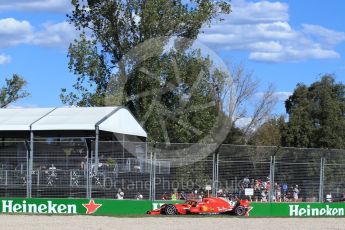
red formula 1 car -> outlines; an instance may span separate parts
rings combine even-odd
[[[239,216],[243,216],[247,213],[249,206],[249,201],[243,200],[232,201],[225,198],[203,198],[201,201],[189,200],[182,204],[164,204],[159,208],[148,212],[148,214],[153,215],[157,215],[161,214],[168,215],[176,215],[199,214],[234,214]]]

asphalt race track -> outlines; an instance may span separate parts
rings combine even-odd
[[[0,230],[53,230],[57,229],[70,230],[86,230],[90,229],[97,230],[104,230],[108,229],[119,230],[142,230],[165,229],[176,229],[180,230],[185,229],[211,229],[215,230],[220,229],[238,229],[273,230],[298,229],[313,230],[320,229],[324,230],[333,229],[345,229],[345,220],[342,218],[292,218],[248,218],[226,217],[213,216],[211,217],[201,216],[195,217],[112,217],[90,216],[41,216],[19,215],[0,215]]]

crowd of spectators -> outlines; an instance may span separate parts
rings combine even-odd
[[[336,193],[332,194],[331,192],[327,192],[324,198],[324,202],[345,202],[345,193],[341,194]]]
[[[159,198],[162,200],[196,200],[201,199],[208,196],[208,192],[204,191],[206,190],[199,189],[195,189],[189,192],[179,191],[181,192],[174,191],[171,193],[164,192],[162,196]]]
[[[262,179],[252,179],[251,181],[247,175],[240,183],[239,186],[239,195],[245,195],[245,189],[248,188],[253,190],[253,195],[248,196],[250,200],[258,202],[267,202],[271,199],[269,197],[272,184],[269,177]],[[290,185],[290,186],[286,183],[275,182],[273,186],[274,186],[272,190],[273,194],[271,194],[272,201],[277,202],[296,202],[301,201],[300,195],[301,189],[298,184]]]
[[[249,177],[245,177],[239,182],[238,188],[234,189],[221,188],[217,192],[217,197],[223,197],[227,198],[231,200],[238,199],[249,199],[250,201],[261,202],[267,202],[270,200],[269,197],[271,187],[271,183],[269,178],[261,179],[249,179]],[[289,186],[285,183],[280,184],[277,181],[274,185],[274,193],[272,196],[272,201],[277,202],[294,202],[301,201],[300,197],[300,193],[301,189],[298,185]],[[180,192],[175,191],[171,192],[164,192],[160,199],[163,200],[196,200],[201,199],[209,195],[207,191],[200,189],[194,189],[189,192],[180,191]],[[251,195],[246,195],[246,188],[252,191]]]
[[[125,195],[124,191],[120,188],[117,190],[116,197],[115,197],[117,200],[130,199],[132,198],[126,198]],[[134,199],[139,200],[143,200],[144,198],[144,196],[142,194],[138,192],[135,196]]]

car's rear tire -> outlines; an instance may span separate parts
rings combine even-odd
[[[235,213],[237,216],[241,216],[245,215],[246,211],[246,208],[242,206],[237,206],[235,209]]]
[[[164,214],[167,215],[177,215],[177,210],[175,206],[171,204],[170,204],[166,206],[164,210]]]

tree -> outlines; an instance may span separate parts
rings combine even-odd
[[[15,73],[11,78],[6,78],[5,81],[5,86],[3,86],[0,90],[0,107],[2,108],[6,107],[10,104],[22,98],[29,96],[29,93],[27,92],[23,89],[26,85],[27,84],[25,80]]]
[[[298,84],[294,92],[285,103],[286,110],[289,115],[289,120],[282,130],[282,144],[285,146],[300,147],[323,148],[345,148],[345,85],[341,83],[336,83],[335,77],[332,75],[325,75],[318,81],[313,83],[309,87],[303,84]]]
[[[69,50],[69,68],[78,76],[72,93],[64,89],[61,96],[63,102],[71,105],[88,106],[102,106],[112,104],[127,106],[148,131],[150,140],[170,142],[194,142],[203,137],[210,128],[220,110],[219,95],[223,86],[223,74],[219,71],[212,70],[212,60],[208,57],[203,57],[197,49],[192,49],[191,46],[198,35],[202,26],[208,23],[222,13],[230,13],[230,5],[224,1],[217,2],[208,0],[195,1],[145,0],[131,0],[125,1],[115,0],[105,1],[99,0],[77,1],[71,0],[74,7],[72,14],[68,16],[71,23],[78,29],[82,31],[80,37],[71,44]],[[129,56],[134,51],[139,55],[143,49],[155,54],[144,60],[138,60],[138,55]],[[166,52],[167,47],[173,40],[172,48]],[[188,108],[184,112],[179,108]],[[109,93],[113,96],[109,101]],[[195,88],[195,82],[199,82]]]
[[[64,102],[71,104],[86,105],[104,105],[102,100],[110,79],[114,76],[114,73],[125,72],[126,63],[120,62],[126,54],[132,49],[142,43],[153,38],[166,38],[159,49],[163,49],[167,41],[173,37],[182,37],[194,40],[197,36],[201,28],[204,24],[209,22],[221,13],[230,13],[230,7],[226,2],[220,1],[218,4],[208,0],[196,1],[145,0],[130,0],[126,1],[114,0],[107,1],[99,0],[85,0],[79,1],[71,0],[74,7],[72,14],[68,16],[71,23],[78,29],[82,30],[80,38],[70,45],[69,52],[70,62],[68,67],[78,75],[77,81],[73,88],[77,91],[63,96]],[[85,31],[91,36],[86,36]],[[89,84],[85,85],[86,80]]]
[[[240,145],[244,144],[244,141],[245,137],[243,132],[242,129],[241,129],[237,127],[233,124],[231,127],[230,131],[228,133],[226,138],[223,142],[223,144],[231,144]]]
[[[227,87],[224,87],[225,91],[223,94],[228,96],[226,101],[230,102],[227,107],[227,112],[232,119],[234,125],[239,119],[248,118],[248,123],[240,127],[242,134],[242,140],[239,141],[246,145],[253,136],[258,128],[264,123],[271,118],[271,113],[277,102],[277,98],[274,93],[274,89],[273,85],[269,85],[267,89],[262,93],[257,93],[260,85],[259,81],[255,80],[252,73],[247,71],[243,64],[241,64],[234,67],[232,72],[230,81],[225,81],[228,83]]]
[[[281,128],[285,125],[285,121],[283,116],[281,116],[277,118],[272,118],[267,121],[258,128],[254,133],[254,134],[249,141],[249,144],[259,146],[281,146]]]
[[[141,65],[141,68],[130,75],[131,81],[127,82],[125,86],[125,92],[131,100],[127,100],[126,105],[141,122],[144,122],[145,127],[149,130],[152,140],[160,142],[177,142],[194,143],[201,139],[205,136],[215,123],[219,113],[222,113],[220,106],[221,102],[217,90],[215,90],[214,85],[218,86],[221,92],[223,85],[222,81],[223,75],[210,72],[212,64],[208,58],[204,58],[195,52],[189,53],[180,53],[172,52],[163,55],[160,58]],[[141,70],[145,67],[145,71]]]

